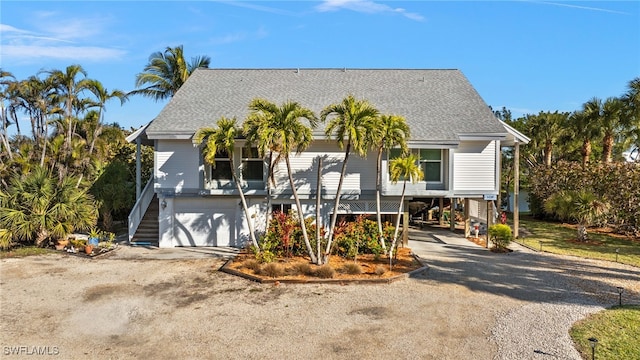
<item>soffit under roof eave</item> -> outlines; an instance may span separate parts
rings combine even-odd
[[[153,146],[153,140],[150,139],[146,131],[148,127],[151,123],[152,121],[142,126],[124,139],[129,143],[135,143],[137,139],[140,138],[142,146],[143,145]]]
[[[496,140],[503,140],[507,139],[507,133],[467,133],[465,134],[458,134],[458,138],[462,141],[475,141]]]
[[[506,140],[503,145],[508,146],[513,146],[517,142],[523,144],[528,144],[531,139],[520,132],[503,121],[501,119],[500,122],[507,131],[508,135]]]

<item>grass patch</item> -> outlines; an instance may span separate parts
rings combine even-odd
[[[588,232],[589,238],[588,243],[581,243],[576,241],[577,234],[575,229],[564,226],[562,224],[536,220],[531,218],[520,218],[520,225],[532,234],[516,241],[537,250],[541,249],[547,252],[564,255],[571,255],[600,260],[616,261],[616,249],[619,249],[618,258],[618,262],[640,267],[640,242],[631,240],[627,238],[614,236],[601,233],[597,233],[592,230]]]
[[[20,248],[15,248],[8,251],[0,251],[0,259],[6,258],[23,257],[29,256],[50,254],[57,252],[52,249],[36,247],[18,247]]]
[[[624,305],[621,307],[616,306],[591,315],[585,319],[576,322],[570,330],[570,334],[577,349],[586,360],[591,358],[591,349],[589,343],[588,338],[594,337],[598,340],[595,357],[600,360],[613,359],[640,359],[640,348],[639,344],[640,334],[640,305]]]

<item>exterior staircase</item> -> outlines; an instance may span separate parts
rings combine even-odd
[[[159,214],[159,202],[157,196],[154,195],[133,237],[130,241],[130,245],[158,246],[159,236],[159,224],[158,220]]]

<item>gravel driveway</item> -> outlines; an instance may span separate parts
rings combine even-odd
[[[83,358],[116,359],[140,358],[175,359],[189,358],[232,359],[349,359],[580,359],[566,332],[572,323],[588,314],[617,303],[616,286],[625,286],[625,302],[640,303],[640,269],[613,263],[534,253],[516,245],[510,254],[494,254],[447,232],[426,233],[412,230],[410,245],[430,266],[429,270],[415,277],[390,284],[364,285],[257,284],[217,271],[225,259],[210,252],[185,249],[171,251],[124,247],[102,259],[90,259],[61,255],[0,260],[0,344],[3,358],[32,358],[35,351],[67,359]]]

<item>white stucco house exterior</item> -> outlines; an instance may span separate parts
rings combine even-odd
[[[349,94],[369,101],[383,113],[405,116],[411,130],[410,150],[420,156],[426,180],[407,186],[406,200],[421,198],[453,198],[478,199],[499,193],[500,147],[528,140],[500,122],[460,70],[400,69],[197,69],[154,120],[128,137],[129,141],[154,145],[154,176],[141,194],[130,218],[130,240],[164,247],[187,246],[242,246],[248,239],[248,230],[236,187],[221,171],[223,165],[213,169],[203,161],[202,148],[193,144],[193,135],[199,128],[214,126],[221,116],[234,117],[241,123],[249,113],[248,104],[253,98],[264,98],[279,105],[288,100],[295,101],[319,114],[326,105],[339,102]],[[299,156],[291,156],[297,188],[305,213],[315,217],[317,190],[318,158],[323,157],[321,222],[328,227],[344,153],[333,140],[326,140],[323,123],[314,132],[314,141],[310,148]],[[351,154],[341,196],[340,214],[375,214],[375,194],[376,156],[373,151],[365,159]],[[256,230],[265,230],[267,159],[258,158],[255,152],[244,149],[244,141],[239,139],[235,159]],[[276,184],[270,195],[273,209],[289,209],[295,206],[287,178],[286,166],[282,162],[275,169]],[[388,180],[387,161],[389,154],[385,154],[383,161],[382,212],[391,216],[397,212],[402,184],[393,184]]]

